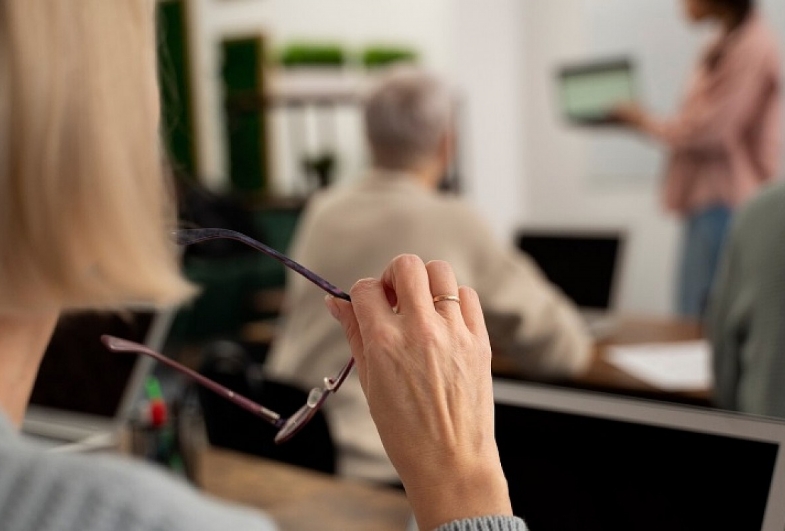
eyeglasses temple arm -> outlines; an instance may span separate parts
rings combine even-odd
[[[239,241],[275,259],[307,279],[314,284],[333,296],[347,301],[351,300],[349,295],[315,273],[276,250],[241,233],[228,229],[210,228],[202,229],[181,229],[173,232],[178,244],[183,245],[188,245],[208,240],[224,238]]]
[[[110,351],[142,354],[146,355],[164,364],[199,384],[277,427],[282,424],[280,415],[233,391],[203,376],[197,372],[184,366],[141,344],[108,335],[102,335],[101,340]]]
[[[334,393],[341,387],[343,383],[350,374],[355,364],[354,358],[352,357],[337,375],[333,378],[325,378],[325,385],[326,389],[333,393]]]

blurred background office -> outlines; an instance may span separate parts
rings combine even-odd
[[[486,218],[499,241],[535,250],[520,233],[615,235],[602,240],[624,244],[610,254],[611,271],[601,283],[576,264],[567,272],[574,284],[604,286],[599,301],[582,304],[622,315],[671,316],[675,311],[673,296],[679,240],[678,222],[663,215],[658,196],[667,151],[639,141],[618,127],[581,127],[566,117],[558,73],[566,66],[620,59],[633,66],[635,98],[660,115],[677,110],[689,71],[712,34],[710,29],[694,29],[684,21],[682,0],[498,0],[491,9],[481,0],[390,1],[371,4],[358,0],[161,0],[160,54],[163,80],[165,139],[176,164],[184,225],[234,227],[286,252],[299,213],[315,189],[350,183],[370,162],[363,138],[360,103],[363,90],[386,66],[403,61],[416,63],[442,76],[458,90],[457,148],[446,189],[463,197]],[[241,342],[250,358],[261,363],[274,336],[284,280],[283,268],[257,253],[213,242],[187,249],[184,263],[189,276],[204,287],[201,297],[178,314],[168,343],[196,365],[206,344],[223,338]],[[785,40],[785,6],[777,0],[760,0],[759,10],[782,44]],[[595,256],[599,247],[573,256]]]
[[[685,25],[679,1],[638,0],[498,2],[492,10],[478,1],[392,2],[371,6],[359,1],[334,2],[258,0],[188,1],[185,19],[187,68],[192,168],[206,186],[214,190],[249,187],[231,168],[232,148],[227,137],[226,76],[231,74],[231,58],[244,52],[232,49],[231,40],[259,38],[266,63],[265,90],[274,102],[266,109],[263,188],[268,195],[304,195],[314,186],[303,167],[309,157],[314,164],[326,152],[334,180],[351,179],[366,162],[357,107],[340,103],[322,114],[283,102],[286,92],[309,91],[307,73],[286,69],[274,59],[292,43],[320,43],[337,47],[343,56],[338,68],[320,68],[324,86],[338,91],[354,85],[365,73],[361,54],[373,45],[413,52],[419,62],[454,81],[462,93],[462,128],[458,164],[461,193],[486,213],[498,236],[510,240],[521,226],[625,228],[629,237],[618,303],[620,311],[666,314],[673,312],[674,265],[678,239],[676,223],[662,218],[657,195],[664,153],[613,130],[588,133],[565,122],[560,112],[553,72],[565,63],[602,57],[626,56],[635,58],[640,97],[651,109],[665,114],[676,109],[685,79],[707,36]],[[785,7],[774,0],[763,0],[760,9],[781,40],[785,31]]]
[[[678,222],[663,215],[659,194],[668,149],[639,141],[619,127],[586,127],[569,118],[560,74],[573,65],[622,64],[629,70],[628,88],[635,99],[657,114],[675,113],[696,58],[714,35],[712,28],[692,28],[683,17],[683,0],[498,0],[491,9],[481,0],[437,0],[423,4],[411,0],[368,4],[360,0],[161,0],[161,59],[164,89],[165,136],[180,179],[183,225],[236,227],[285,253],[302,209],[317,188],[347,184],[362,175],[370,160],[363,136],[360,102],[365,89],[389,64],[413,62],[445,78],[458,92],[456,153],[444,188],[468,201],[484,216],[498,239],[526,250],[582,309],[625,315],[669,318],[676,313],[674,294],[680,238]],[[184,263],[189,276],[204,287],[200,298],[177,315],[169,344],[196,365],[206,344],[222,338],[240,342],[252,361],[262,362],[275,335],[285,275],[280,265],[241,246],[209,243],[187,249]],[[785,6],[775,0],[759,0],[758,9],[781,43],[785,42]]]

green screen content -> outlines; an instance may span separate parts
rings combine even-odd
[[[568,117],[572,119],[583,120],[601,119],[607,117],[610,110],[620,103],[632,101],[634,96],[631,72],[625,68],[611,70],[587,72],[566,73],[561,76],[561,96],[563,107]]]

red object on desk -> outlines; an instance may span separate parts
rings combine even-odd
[[[150,426],[154,428],[163,426],[166,422],[168,417],[166,403],[161,399],[156,399],[149,402]]]

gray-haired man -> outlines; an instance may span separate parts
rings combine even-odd
[[[473,287],[478,292],[486,312],[516,316],[520,321],[513,335],[522,370],[549,378],[572,375],[584,370],[589,360],[590,341],[575,307],[543,277],[531,260],[511,247],[499,245],[481,217],[461,200],[439,194],[436,190],[452,158],[454,98],[449,89],[435,77],[419,70],[408,68],[391,71],[368,96],[364,108],[366,132],[374,167],[357,183],[319,193],[307,205],[290,250],[291,256],[342,288],[349,288],[360,278],[378,276],[390,260],[401,253],[414,253],[426,261],[438,259],[450,262],[460,283]],[[307,389],[321,384],[324,376],[334,374],[350,355],[343,332],[324,307],[323,294],[299,276],[289,276],[286,294],[286,316],[267,362],[267,374]],[[380,482],[394,482],[398,479],[376,432],[357,378],[353,377],[325,404],[329,422],[339,449],[339,474]]]

